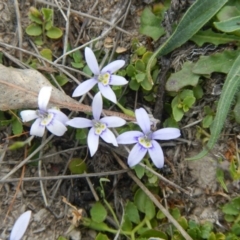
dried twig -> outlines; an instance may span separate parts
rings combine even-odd
[[[133,180],[146,194],[152,201],[162,212],[168,219],[178,230],[186,240],[193,240],[188,234],[182,227],[172,216],[163,206],[156,198],[145,186],[132,172],[133,171],[129,171],[128,174]],[[117,155],[113,150],[112,153],[115,158],[119,164],[122,168],[127,170],[128,168],[123,162]]]
[[[52,180],[69,179],[73,179],[91,177],[97,177],[104,176],[121,174],[125,173],[129,171],[129,169],[122,169],[124,170],[119,170],[106,172],[94,173],[87,173],[81,174],[67,175],[55,176],[37,177],[28,177],[22,178],[22,181],[39,181],[39,180],[43,181]],[[6,179],[1,179],[0,182],[1,183],[17,182],[21,179],[20,178],[16,178],[8,179],[4,177]],[[36,154],[35,152],[34,154]]]

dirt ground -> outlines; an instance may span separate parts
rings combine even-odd
[[[19,215],[26,210],[32,210],[32,218],[24,240],[36,239],[55,240],[61,235],[65,236],[70,224],[70,216],[71,208],[62,201],[62,196],[67,197],[69,202],[79,208],[83,208],[87,213],[95,199],[90,186],[97,186],[99,181],[98,173],[122,170],[111,154],[110,150],[103,145],[94,158],[85,160],[91,172],[96,173],[96,177],[92,178],[64,179],[53,179],[52,176],[62,176],[69,173],[66,166],[71,158],[82,156],[86,146],[79,148],[74,136],[53,137],[50,144],[43,148],[39,156],[42,160],[41,173],[35,161],[28,164],[21,168],[9,177],[4,183],[0,183],[0,239],[8,239],[13,224]],[[85,0],[69,1],[46,1],[19,0],[17,6],[14,0],[0,0],[0,42],[15,46],[21,45],[23,49],[37,53],[24,30],[29,24],[28,11],[31,6],[53,8],[55,13],[54,24],[66,31],[66,21],[61,12],[61,8],[69,21],[69,40],[72,46],[76,47],[102,35],[104,36],[98,41],[98,48],[106,47],[109,40],[113,48],[120,47],[127,50],[121,55],[123,59],[128,59],[130,54],[131,39],[136,38],[144,45],[148,44],[149,39],[139,34],[140,16],[142,9],[154,1],[134,0],[130,1],[120,0]],[[230,142],[234,140],[232,129],[237,132],[238,128],[227,122],[224,131],[224,136],[212,152],[201,161],[193,162],[184,161],[185,157],[193,156],[201,149],[202,144],[195,139],[196,130],[195,126],[182,129],[181,139],[163,144],[166,162],[160,173],[172,182],[189,193],[185,194],[164,182],[160,184],[164,191],[169,206],[175,205],[182,209],[184,216],[202,222],[208,220],[213,222],[217,228],[223,228],[220,224],[222,217],[218,207],[231,197],[240,193],[240,182],[227,182],[229,193],[225,194],[216,179],[216,168],[228,170],[228,163],[226,159],[220,164],[213,160],[223,155],[230,150]],[[189,112],[181,123],[182,126],[186,126],[202,117],[204,105],[212,105],[218,98],[218,94],[213,93],[214,89],[223,79],[217,75],[205,87],[204,98]],[[112,200],[118,201],[133,197],[128,186],[134,184],[125,172],[110,176],[111,181],[106,190]],[[194,60],[192,50],[199,50],[199,56],[205,52],[192,44],[186,44],[175,51],[169,56],[159,59],[159,64],[170,72],[178,69],[181,64],[186,58]],[[5,176],[27,156],[27,152],[23,150],[0,152],[0,180]],[[191,4],[187,1],[174,0],[163,23],[170,36],[172,30],[167,27],[179,19]],[[94,239],[97,233],[95,231],[78,228],[69,234],[70,239]],[[5,149],[15,141],[11,137],[11,127],[0,127],[0,133],[1,149]],[[9,56],[19,57],[19,52],[13,49],[0,46],[0,50],[5,54],[5,65],[19,67]],[[38,180],[24,181],[20,184],[16,179],[22,175],[26,178],[38,178],[40,174],[50,179],[41,182]],[[157,106],[149,106],[156,119],[162,117]],[[83,16],[80,12],[109,21],[108,23]],[[59,56],[59,46],[63,44],[59,42],[52,46],[56,50],[55,54]],[[154,49],[167,37],[163,37],[160,41],[150,44]],[[69,84],[66,88],[66,92],[72,92],[73,85]],[[133,108],[135,98],[131,96],[129,106]],[[114,27],[110,30],[110,24],[117,23],[118,28]],[[77,78],[82,78],[78,73],[70,72]],[[22,34],[18,33],[20,19]],[[67,15],[67,9],[75,10]],[[166,57],[170,61],[164,66]],[[157,99],[156,104],[162,99]],[[24,58],[30,57],[24,54]],[[163,76],[161,71],[159,78]],[[140,99],[139,105],[143,105]],[[37,144],[41,144],[40,138]],[[46,196],[44,200],[44,191]]]

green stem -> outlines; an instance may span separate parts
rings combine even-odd
[[[113,217],[115,221],[118,226],[119,228],[120,226],[120,224],[115,214],[115,213],[110,205],[106,200],[105,198],[104,201],[104,202],[106,206],[107,206]]]

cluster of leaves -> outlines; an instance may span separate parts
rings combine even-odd
[[[141,86],[144,90],[148,91],[152,89],[152,87],[150,83],[147,78],[146,69],[147,64],[149,60],[152,55],[152,52],[148,51],[147,51],[146,47],[140,45],[138,41],[134,40],[132,43],[133,54],[131,58],[130,63],[127,68],[126,71],[128,77],[130,77],[129,87],[133,90],[137,91]],[[151,71],[153,75],[155,81],[159,72],[159,67],[156,65],[157,61],[156,59],[152,62]]]
[[[53,9],[43,8],[40,11],[33,7],[30,7],[29,17],[32,22],[26,29],[26,33],[31,36],[35,37],[35,38],[34,42],[38,45],[42,45],[47,42],[46,41],[46,36],[51,39],[57,39],[61,37],[62,37],[63,33],[61,29],[53,25]]]

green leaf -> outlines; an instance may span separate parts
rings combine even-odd
[[[232,42],[236,43],[240,41],[240,40],[239,36],[231,35],[224,33],[220,33],[214,32],[210,29],[203,31],[202,30],[196,33],[190,40],[194,42],[199,46],[201,47],[202,46],[206,43],[211,43],[217,46],[221,44],[231,43]]]
[[[138,73],[138,75],[137,73],[135,77],[137,82],[139,83],[143,81],[145,79],[146,75],[145,73]]]
[[[155,16],[149,8],[145,8],[142,13],[140,20],[140,25],[141,23],[140,29],[140,33],[150,37],[154,39],[155,41],[161,36],[165,33],[163,27],[161,27],[161,18]]]
[[[231,228],[231,230],[235,235],[240,236],[240,224],[239,223],[235,223]]]
[[[204,117],[202,123],[203,128],[209,128],[213,121],[213,116],[212,115],[208,115]]]
[[[218,22],[214,22],[214,26],[219,30],[223,32],[232,32],[240,30],[240,24],[239,26],[240,20],[240,16],[236,16],[238,17],[235,17],[228,19],[224,21]]]
[[[142,56],[146,51],[146,47],[142,46],[141,46],[135,50],[136,54],[140,56]]]
[[[43,49],[40,51],[40,55],[50,61],[52,61],[52,51],[49,49]]]
[[[233,110],[234,115],[235,119],[236,122],[239,123],[240,123],[240,93],[238,93],[237,96],[237,100]]]
[[[218,168],[216,174],[216,178],[217,180],[225,191],[228,192],[227,186],[226,186],[224,177],[224,173],[222,169]]]
[[[100,233],[96,236],[95,240],[109,240],[109,237],[108,239],[107,235]]]
[[[135,79],[131,79],[129,83],[129,85],[130,89],[131,89],[135,91],[137,91],[139,89],[140,85]]]
[[[136,174],[139,179],[140,179],[144,176],[145,170],[145,168],[138,164],[134,167],[134,169]]]
[[[68,239],[62,236],[60,236],[56,239],[59,240],[66,240]]]
[[[238,10],[236,6],[226,6],[228,5],[224,6],[216,15],[216,17],[219,21],[223,21],[240,15],[240,11]],[[236,4],[235,2],[234,4]]]
[[[29,15],[29,19],[33,22],[37,23],[38,24],[42,24],[43,22],[41,18],[41,16],[36,16],[30,13]]]
[[[145,65],[143,61],[141,60],[137,60],[135,64],[135,68],[136,70],[141,72],[145,72]]]
[[[89,129],[77,129],[76,132],[76,137],[75,135],[76,140],[80,140],[85,139],[87,138],[88,130]]]
[[[147,65],[149,60],[153,54],[153,53],[148,51],[148,52],[145,53],[142,57],[142,61],[143,61],[145,65]],[[157,61],[156,57],[154,62],[154,60],[153,59],[152,64],[151,68],[152,68],[156,65]]]
[[[140,220],[140,218],[138,210],[135,204],[134,203],[129,201],[129,203],[128,201],[125,207],[125,214],[131,222],[136,223],[134,224],[139,224]]]
[[[67,82],[68,84],[68,79],[66,75],[62,74],[61,74],[59,75],[58,75],[55,77],[57,81],[60,86],[64,86]]]
[[[81,174],[85,172],[87,168],[86,164],[82,159],[78,158],[75,158],[71,159],[71,160],[68,167],[71,173],[74,174]]]
[[[236,216],[240,214],[240,197],[236,197],[238,198],[235,198],[230,202],[226,204],[222,207],[222,212],[226,214]]]
[[[51,9],[46,8],[42,8],[41,10],[45,21],[46,22],[50,20],[52,20],[53,12],[53,10]]]
[[[195,102],[196,98],[195,100],[195,97],[191,96],[186,96],[188,97],[184,98],[183,103],[184,106],[189,108],[192,107],[192,106]]]
[[[213,224],[210,222],[206,222],[202,225],[201,226],[200,228],[201,232],[201,237],[204,239],[208,239],[212,230],[213,230]]]
[[[126,70],[127,71],[127,75],[130,77],[134,77],[135,75],[135,71],[136,73],[135,68],[133,65],[129,64]]]
[[[46,34],[49,38],[53,39],[57,39],[61,37],[63,34],[62,30],[59,28],[55,27],[51,27],[47,32]]]
[[[71,62],[71,65],[75,68],[80,69],[84,67],[84,65],[81,61],[81,63]]]
[[[30,24],[26,29],[26,33],[31,36],[40,36],[42,34],[42,30],[41,26],[34,23]]]
[[[51,29],[53,26],[53,25],[52,21],[48,21],[45,26],[45,30],[47,30],[47,31]]]
[[[81,63],[83,61],[83,57],[80,51],[81,50],[76,50],[78,51],[74,51],[72,54],[73,60],[74,58],[75,63]]]
[[[223,52],[210,55],[211,56],[201,56],[200,58],[195,64],[192,69],[193,73],[198,74],[205,75],[209,75],[213,73],[214,72],[226,73],[227,74],[230,70],[233,64],[233,63],[240,54],[240,50],[224,50]]]
[[[184,111],[181,109],[177,107],[179,106],[173,106],[172,109],[173,116],[175,121],[177,121],[177,122],[181,120],[184,115]]]
[[[99,223],[103,222],[106,218],[107,214],[107,212],[103,205],[99,202],[96,202],[91,209],[90,212],[91,217],[93,221]]]
[[[171,209],[171,214],[173,217],[173,218],[177,220],[180,219],[181,215],[180,210],[178,208],[175,208]]]
[[[131,231],[132,229],[132,223],[125,214],[124,216],[124,220],[122,225],[121,228],[123,231]]]
[[[166,83],[166,90],[169,91],[177,92],[184,87],[189,86],[196,86],[198,83],[200,75],[193,73],[193,71],[192,70],[195,64],[195,63],[186,61],[188,62],[186,62],[184,63],[181,70],[175,73],[171,74]]]
[[[203,94],[203,90],[201,86],[199,85],[197,85],[197,86],[193,88],[194,97],[197,99],[201,99],[204,93]]]
[[[43,39],[41,35],[36,37],[35,36],[34,43],[38,46],[44,45],[43,44]]]
[[[233,65],[228,74],[223,87],[218,104],[215,118],[211,127],[211,135],[206,147],[201,151],[198,155],[191,158],[187,158],[186,160],[195,160],[200,159],[206,155],[214,146],[219,137],[220,134],[223,127],[233,100],[240,86],[240,54],[237,59],[234,61]]]
[[[134,202],[140,212],[145,213],[149,220],[153,218],[155,215],[155,207],[153,203],[147,195],[140,189],[139,188],[135,194],[134,198]]]
[[[178,222],[182,227],[185,231],[188,227],[188,222],[186,218],[182,216],[178,219]]]
[[[14,120],[12,122],[12,131],[14,135],[18,135],[22,133],[23,132],[23,128],[21,120],[20,122],[18,118],[14,118]]]
[[[142,88],[148,91],[150,91],[152,88],[152,86],[147,79],[146,77],[144,80],[144,81],[141,82],[141,84]]]
[[[149,240],[153,240],[156,239],[156,240],[160,238],[161,240],[164,239],[162,240],[167,240],[168,238],[166,234],[165,233],[158,230],[150,229],[151,230],[144,231],[140,236],[140,238],[146,238],[148,239],[149,237]]]
[[[196,0],[191,6],[184,15],[174,32],[167,41],[156,50],[149,61],[146,69],[147,71],[148,81],[153,84],[151,73],[151,67],[153,59],[160,55],[165,55],[180,46],[186,42],[208,22],[221,8],[228,0],[208,1],[210,0]]]

